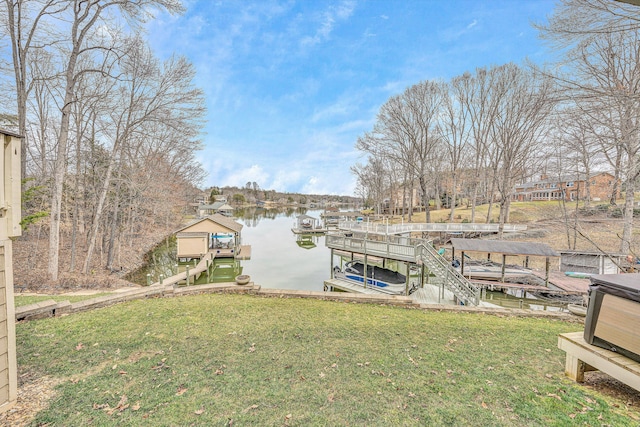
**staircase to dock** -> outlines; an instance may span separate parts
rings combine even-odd
[[[440,285],[452,292],[459,302],[465,305],[472,305],[477,306],[480,302],[480,289],[474,285],[451,266],[449,262],[436,251],[431,245],[419,244],[416,248],[416,260],[424,265],[430,273],[429,284]]]

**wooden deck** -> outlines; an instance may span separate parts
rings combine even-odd
[[[584,382],[584,371],[599,370],[624,383],[636,390],[640,391],[640,363],[614,352],[595,346],[588,344],[584,339],[584,333],[582,331],[569,333],[560,334],[558,338],[558,347],[566,353],[565,375],[578,382]]]
[[[569,291],[561,289],[553,289],[538,285],[531,285],[512,283],[508,283],[496,281],[482,280],[471,279],[471,282],[475,285],[486,289],[492,291],[517,290],[522,290],[526,292],[541,292],[552,295],[580,295],[584,293],[580,291]]]
[[[572,292],[582,294],[586,294],[588,291],[590,283],[589,279],[574,278],[566,276],[563,272],[557,271],[552,271],[549,275],[549,283],[554,286],[567,292]],[[535,271],[534,274],[544,280],[544,273]]]
[[[250,245],[242,245],[241,247],[240,245],[240,249],[236,254],[235,259],[240,260],[247,260],[251,259],[251,253],[252,253]]]
[[[337,279],[324,280],[325,290],[331,288],[346,292],[363,294],[374,295],[392,295],[390,294],[381,292],[377,290],[368,287],[366,288],[361,285],[359,285],[347,280]]]

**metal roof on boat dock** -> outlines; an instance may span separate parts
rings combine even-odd
[[[539,256],[548,257],[560,257],[560,254],[546,244],[534,242],[517,242],[498,240],[468,239],[460,238],[451,238],[451,244],[455,250],[464,251],[469,251],[495,253],[499,253],[507,255]]]

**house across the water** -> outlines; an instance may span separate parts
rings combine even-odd
[[[243,225],[226,216],[218,214],[215,214],[196,220],[176,231],[177,245],[177,259],[182,262],[197,259],[201,259],[207,254],[211,252],[218,258],[225,257],[229,257],[239,259],[249,259],[250,255],[250,246],[242,246],[241,237],[241,232]]]
[[[513,200],[520,201],[553,200],[562,200],[563,198],[567,201],[582,200],[588,199],[592,201],[609,200],[614,190],[617,199],[619,186],[615,178],[612,174],[605,172],[591,174],[588,179],[585,175],[553,177],[546,175],[542,175],[538,181],[523,183],[515,186],[515,191],[512,196]]]
[[[220,214],[226,216],[232,216],[234,209],[224,201],[217,201],[212,204],[202,204],[197,207],[197,213],[199,217],[203,217],[215,214]]]

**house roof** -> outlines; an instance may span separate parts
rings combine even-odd
[[[227,210],[232,211],[234,208],[229,205],[225,203],[226,204],[222,204],[219,208],[218,206],[217,210]]]
[[[206,221],[211,221],[235,232],[240,232],[243,227],[243,225],[226,216],[218,214],[213,214],[197,220],[190,222],[175,232],[178,233],[189,228],[198,223]]]
[[[533,242],[517,242],[498,240],[467,239],[461,238],[452,238],[451,242],[454,249],[462,251],[469,251],[495,253],[501,253],[507,255],[515,255],[555,257],[560,257],[560,254],[546,244]]]
[[[0,133],[18,138],[21,138],[21,135],[13,131],[2,128],[0,128]]]

